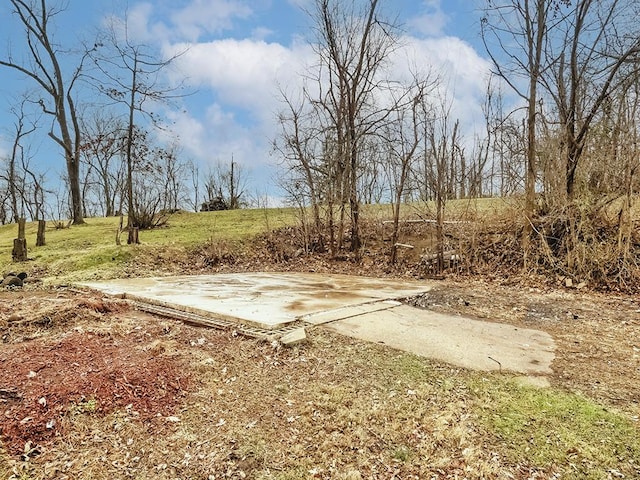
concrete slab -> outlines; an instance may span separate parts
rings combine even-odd
[[[290,330],[282,336],[290,345],[306,340],[306,331],[292,323],[300,320],[308,325],[321,325],[340,333],[368,341],[384,343],[392,347],[462,367],[479,370],[502,370],[537,376],[550,373],[555,349],[553,339],[547,333],[513,326],[441,314],[404,305],[393,300],[429,291],[430,286],[426,283],[339,275],[288,273],[244,273],[195,276],[183,276],[127,279],[88,283],[84,285],[121,297],[218,320],[222,319],[273,332],[286,327]]]
[[[299,318],[305,322],[314,325],[320,325],[331,322],[365,314],[389,309],[395,306],[401,305],[403,303],[393,300],[386,300],[382,301],[377,301],[370,303],[342,307],[335,309],[317,312],[305,315]]]
[[[551,373],[551,364],[554,358],[555,344],[551,336],[545,332],[520,328],[514,326],[446,315],[404,305],[364,314],[326,324],[326,327],[342,334],[369,341],[383,343],[399,349],[466,368],[487,371],[498,370],[518,372],[528,375],[543,375]]]
[[[225,274],[124,279],[84,283],[83,285],[114,295],[202,315],[240,322],[266,329],[277,329],[306,315],[376,302],[381,300],[400,298],[428,291],[431,287],[426,283],[352,276],[300,273],[243,273],[239,274]]]

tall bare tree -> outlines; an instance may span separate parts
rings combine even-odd
[[[446,202],[454,196],[449,185],[456,182],[456,178],[452,178],[453,166],[459,163],[462,150],[460,134],[460,125],[458,120],[453,121],[450,112],[450,108],[443,99],[440,107],[432,112],[425,112],[425,115],[431,115],[431,121],[424,122],[425,132],[424,137],[425,147],[424,152],[425,158],[432,163],[432,167],[427,172],[427,179],[434,193],[436,210],[436,261],[437,272],[441,272],[444,268],[445,238],[444,231]]]
[[[179,55],[160,61],[150,47],[136,42],[132,39],[126,16],[123,20],[113,18],[96,49],[92,52],[92,56],[102,77],[95,82],[103,93],[113,102],[124,106],[127,112],[125,149],[126,167],[127,211],[127,226],[129,230],[128,243],[135,243],[133,232],[140,226],[136,214],[134,195],[136,191],[133,184],[134,150],[136,127],[136,114],[140,114],[152,121],[156,120],[151,104],[165,102],[177,97],[176,88],[163,83],[161,74]]]
[[[24,28],[24,36],[25,50],[28,54],[25,60],[18,60],[9,52],[4,58],[0,58],[0,65],[17,71],[34,81],[42,93],[39,102],[43,112],[51,116],[54,121],[48,134],[63,150],[66,163],[66,176],[70,193],[73,225],[84,223],[80,182],[80,155],[79,150],[81,134],[74,95],[74,90],[80,77],[88,51],[83,53],[71,73],[65,72],[62,65],[72,54],[68,51],[62,50],[52,37],[52,23],[57,15],[63,12],[64,8],[56,5],[52,6],[45,0],[9,0],[15,16]]]
[[[425,122],[430,121],[427,93],[433,82],[423,81],[417,81],[415,85],[411,88],[410,103],[399,106],[393,116],[392,120],[383,131],[384,144],[390,156],[386,163],[390,171],[390,181],[392,189],[393,223],[391,238],[391,263],[396,263],[397,257],[401,206],[403,202],[403,198],[413,170],[413,165],[419,155],[419,148],[423,143],[424,136],[427,128]]]
[[[12,135],[11,150],[7,159],[6,171],[0,174],[0,178],[4,179],[7,185],[7,189],[11,210],[11,221],[17,223],[19,218],[25,216],[20,205],[24,205],[24,198],[21,198],[21,186],[24,182],[24,179],[20,172],[21,163],[24,161],[25,152],[24,139],[35,131],[37,127],[35,122],[30,122],[27,117],[25,110],[25,105],[28,99],[24,96],[18,104],[11,109],[15,119]]]
[[[332,156],[338,168],[338,174],[345,174],[350,218],[351,250],[356,252],[361,248],[360,217],[360,198],[358,190],[358,179],[362,163],[361,152],[366,137],[374,132],[390,112],[375,108],[375,94],[381,86],[380,73],[385,61],[396,46],[396,26],[380,17],[378,0],[351,0],[347,1],[329,0],[316,0],[314,18],[317,37],[316,51],[320,61],[319,98],[315,100],[324,110],[334,137],[334,152]]]
[[[305,245],[315,243],[322,249],[325,245],[325,230],[321,214],[322,204],[328,202],[330,211],[332,196],[322,194],[327,184],[322,180],[328,176],[326,170],[322,168],[320,157],[321,145],[321,126],[315,109],[311,107],[312,103],[304,95],[299,101],[295,101],[284,92],[280,92],[286,107],[278,115],[278,119],[281,129],[279,140],[274,140],[274,150],[281,154],[288,172],[282,180],[282,187],[289,192],[289,196],[300,209],[302,219],[305,232]],[[306,221],[306,207],[310,207],[312,219],[310,223]],[[335,242],[330,241],[331,254],[335,254]],[[333,235],[333,229],[329,228],[329,236]]]
[[[548,40],[548,33],[557,19],[554,15],[566,0],[488,0],[485,15],[482,20],[482,37],[487,51],[498,75],[525,102],[526,114],[526,144],[525,157],[526,161],[525,190],[525,231],[522,239],[526,265],[528,248],[532,231],[532,218],[534,214],[537,167],[536,149],[537,143],[536,136],[539,88],[543,73],[549,66],[545,51]]]
[[[564,161],[565,193],[567,201],[573,200],[576,182],[576,172],[581,161],[591,128],[611,96],[626,83],[628,76],[637,70],[640,57],[640,40],[633,3],[625,0],[583,0],[576,2],[566,2],[571,5],[563,19],[562,28],[554,29],[562,36],[550,45],[553,62],[549,75],[545,76],[545,85],[556,106],[561,134]]]

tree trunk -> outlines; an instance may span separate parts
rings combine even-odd
[[[84,218],[82,194],[80,185],[79,162],[76,158],[71,157],[67,159],[67,171],[69,179],[69,184],[71,196],[73,223],[75,225],[85,224]]]
[[[18,223],[18,239],[25,239],[26,237],[25,233],[26,223],[26,219],[24,218],[19,218]]]
[[[436,252],[437,258],[436,273],[441,274],[444,270],[444,205],[445,201],[442,192],[442,188],[441,186],[436,198]]]
[[[128,234],[128,238],[127,243],[130,244],[139,244],[139,228],[137,227],[129,227]]]
[[[46,221],[44,220],[38,220],[38,227],[36,241],[36,246],[44,246],[46,243],[45,239],[45,235]]]
[[[122,214],[120,214],[119,226],[116,233],[116,237],[115,242],[116,240],[116,245],[120,246],[121,244],[121,234],[123,230],[123,223],[124,219]]]
[[[127,210],[127,225],[129,232],[128,244],[137,243],[137,231],[135,235],[136,242],[132,242],[133,235],[132,232],[133,228],[137,226],[136,213],[134,212],[133,183],[133,155],[132,151],[133,145],[135,102],[135,96],[137,88],[138,56],[134,55],[134,66],[132,70],[132,86],[130,94],[129,111],[127,130],[126,158],[127,162],[127,177],[126,181],[127,185],[128,206]]]

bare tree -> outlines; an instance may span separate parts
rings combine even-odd
[[[189,206],[194,212],[198,212],[200,205],[200,192],[201,186],[200,169],[198,164],[194,160],[189,160],[186,165],[186,166],[191,184],[191,192],[193,196],[189,198]]]
[[[323,194],[328,184],[324,182],[328,175],[327,169],[323,168],[321,159],[322,139],[320,122],[317,116],[317,112],[305,94],[297,103],[284,92],[280,92],[286,107],[278,114],[278,120],[281,128],[280,141],[274,140],[274,150],[281,154],[287,169],[286,174],[280,183],[283,188],[288,191],[290,197],[300,209],[305,235],[305,245],[316,243],[322,250],[325,245],[325,231],[321,214],[322,205],[326,203],[330,211],[333,211],[332,195]],[[335,255],[335,245],[333,241],[334,229],[329,228],[331,254]],[[311,210],[312,221],[310,226],[306,219],[306,210],[308,206]]]
[[[25,29],[25,50],[30,53],[24,63],[14,58],[10,52],[0,60],[1,65],[19,72],[36,83],[43,95],[38,101],[43,112],[52,116],[54,121],[48,134],[63,150],[66,163],[66,170],[71,202],[71,211],[73,224],[84,224],[80,182],[80,157],[79,150],[81,134],[78,121],[77,110],[73,92],[82,71],[88,52],[83,53],[72,73],[66,77],[62,65],[71,54],[60,49],[51,36],[51,23],[57,15],[64,11],[63,7],[51,6],[44,0],[10,0],[14,14]]]
[[[28,212],[31,219],[41,221],[45,220],[46,194],[50,193],[45,190],[45,174],[38,172],[32,168],[28,157],[24,153],[21,157],[21,169],[24,175],[20,185],[22,186],[21,193],[25,207]]]
[[[169,212],[176,212],[183,203],[185,192],[185,184],[187,169],[187,164],[181,160],[178,146],[174,143],[168,147],[157,150],[157,163],[156,167],[159,175],[159,180],[164,184],[162,197],[163,199],[162,208]]]
[[[427,161],[432,162],[432,167],[427,172],[427,180],[433,190],[436,207],[436,261],[437,272],[441,272],[444,268],[445,238],[444,231],[446,202],[454,195],[449,186],[457,180],[450,177],[453,171],[451,167],[459,162],[461,151],[460,127],[458,120],[452,122],[449,107],[443,99],[439,109],[424,113],[431,116],[431,121],[424,122],[425,130],[424,138],[425,144],[424,154]]]
[[[545,76],[545,85],[557,109],[564,158],[565,194],[569,201],[574,199],[577,169],[583,156],[591,128],[612,94],[624,85],[629,75],[638,68],[640,45],[637,28],[633,5],[623,0],[608,0],[604,1],[582,0],[571,6],[565,17],[561,28],[556,29],[562,36],[549,47],[554,63],[549,75]]]
[[[118,194],[123,189],[124,177],[123,162],[119,161],[123,144],[122,137],[125,131],[124,124],[116,116],[103,110],[96,110],[91,116],[84,118],[82,122],[85,139],[81,147],[81,154],[87,170],[86,186],[95,185],[98,190],[97,194],[103,215],[108,217],[116,214]]]
[[[359,256],[362,242],[360,227],[360,205],[366,188],[370,198],[378,182],[375,176],[380,170],[375,163],[375,155],[370,155],[377,137],[388,122],[396,105],[385,104],[386,97],[382,92],[391,88],[384,69],[386,61],[396,46],[396,26],[382,18],[377,0],[315,0],[309,15],[314,23],[316,40],[313,45],[319,62],[307,72],[299,101],[283,92],[284,108],[279,117],[281,132],[279,140],[274,142],[274,149],[282,154],[287,168],[287,191],[305,213],[304,207],[310,206],[312,219],[306,223],[309,243],[315,243],[321,250],[327,245],[333,257],[343,247],[345,227],[349,229],[351,250]]]
[[[526,265],[532,228],[532,221],[535,205],[535,190],[537,170],[536,149],[537,144],[536,133],[539,93],[539,87],[543,73],[549,66],[549,60],[544,54],[548,39],[548,31],[556,26],[551,24],[557,20],[556,15],[560,6],[567,0],[509,0],[497,1],[489,0],[482,22],[482,35],[484,43],[499,77],[509,85],[525,103],[526,112],[526,148],[525,152],[526,165],[525,188],[525,231],[522,239]]]
[[[397,257],[401,206],[406,186],[410,179],[414,164],[419,152],[419,148],[423,142],[426,129],[425,123],[429,120],[428,115],[429,111],[427,95],[432,82],[421,81],[409,89],[411,101],[406,105],[399,106],[394,113],[393,121],[389,122],[383,136],[384,141],[390,156],[387,165],[391,169],[390,178],[392,189],[393,225],[391,243],[391,263],[395,265]]]
[[[11,212],[10,218],[12,222],[17,223],[19,218],[24,216],[24,212],[20,205],[24,205],[24,197],[21,198],[21,186],[25,182],[20,170],[20,163],[24,161],[25,154],[23,140],[37,129],[36,123],[28,121],[25,110],[26,97],[23,97],[18,105],[11,109],[15,118],[14,129],[12,135],[11,150],[7,159],[6,172],[0,175],[6,183]]]
[[[361,246],[360,221],[360,198],[358,190],[358,180],[362,162],[361,151],[366,137],[374,132],[390,112],[375,108],[375,94],[381,86],[379,75],[385,61],[396,45],[395,25],[380,18],[378,0],[357,1],[316,0],[314,18],[318,42],[316,48],[320,63],[319,96],[315,101],[324,111],[333,137],[332,156],[338,176],[345,175],[350,219],[351,251],[358,252]]]
[[[247,179],[247,175],[245,169],[238,165],[232,157],[228,166],[220,162],[216,163],[213,168],[210,168],[204,182],[207,199],[203,205],[203,210],[240,209],[245,201]]]
[[[128,243],[134,243],[133,231],[140,227],[136,212],[134,194],[136,190],[133,184],[134,152],[136,121],[136,112],[155,122],[155,117],[148,104],[164,102],[177,97],[177,88],[161,84],[161,74],[179,55],[174,56],[166,60],[158,60],[149,47],[135,42],[130,38],[129,26],[126,18],[120,23],[113,19],[97,48],[91,53],[96,65],[103,77],[94,82],[111,101],[124,106],[127,112],[125,149],[126,166],[127,226],[129,230]]]

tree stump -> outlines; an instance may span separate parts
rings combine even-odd
[[[25,236],[25,231],[26,219],[21,217],[18,221],[18,238],[14,239],[12,254],[12,258],[14,262],[22,262],[27,260],[27,244]]]
[[[44,246],[46,243],[45,239],[45,235],[46,221],[44,220],[38,220],[38,227],[36,241],[36,246]]]
[[[12,258],[14,262],[20,262],[27,261],[27,244],[26,239],[22,238],[14,239],[13,245]]]

